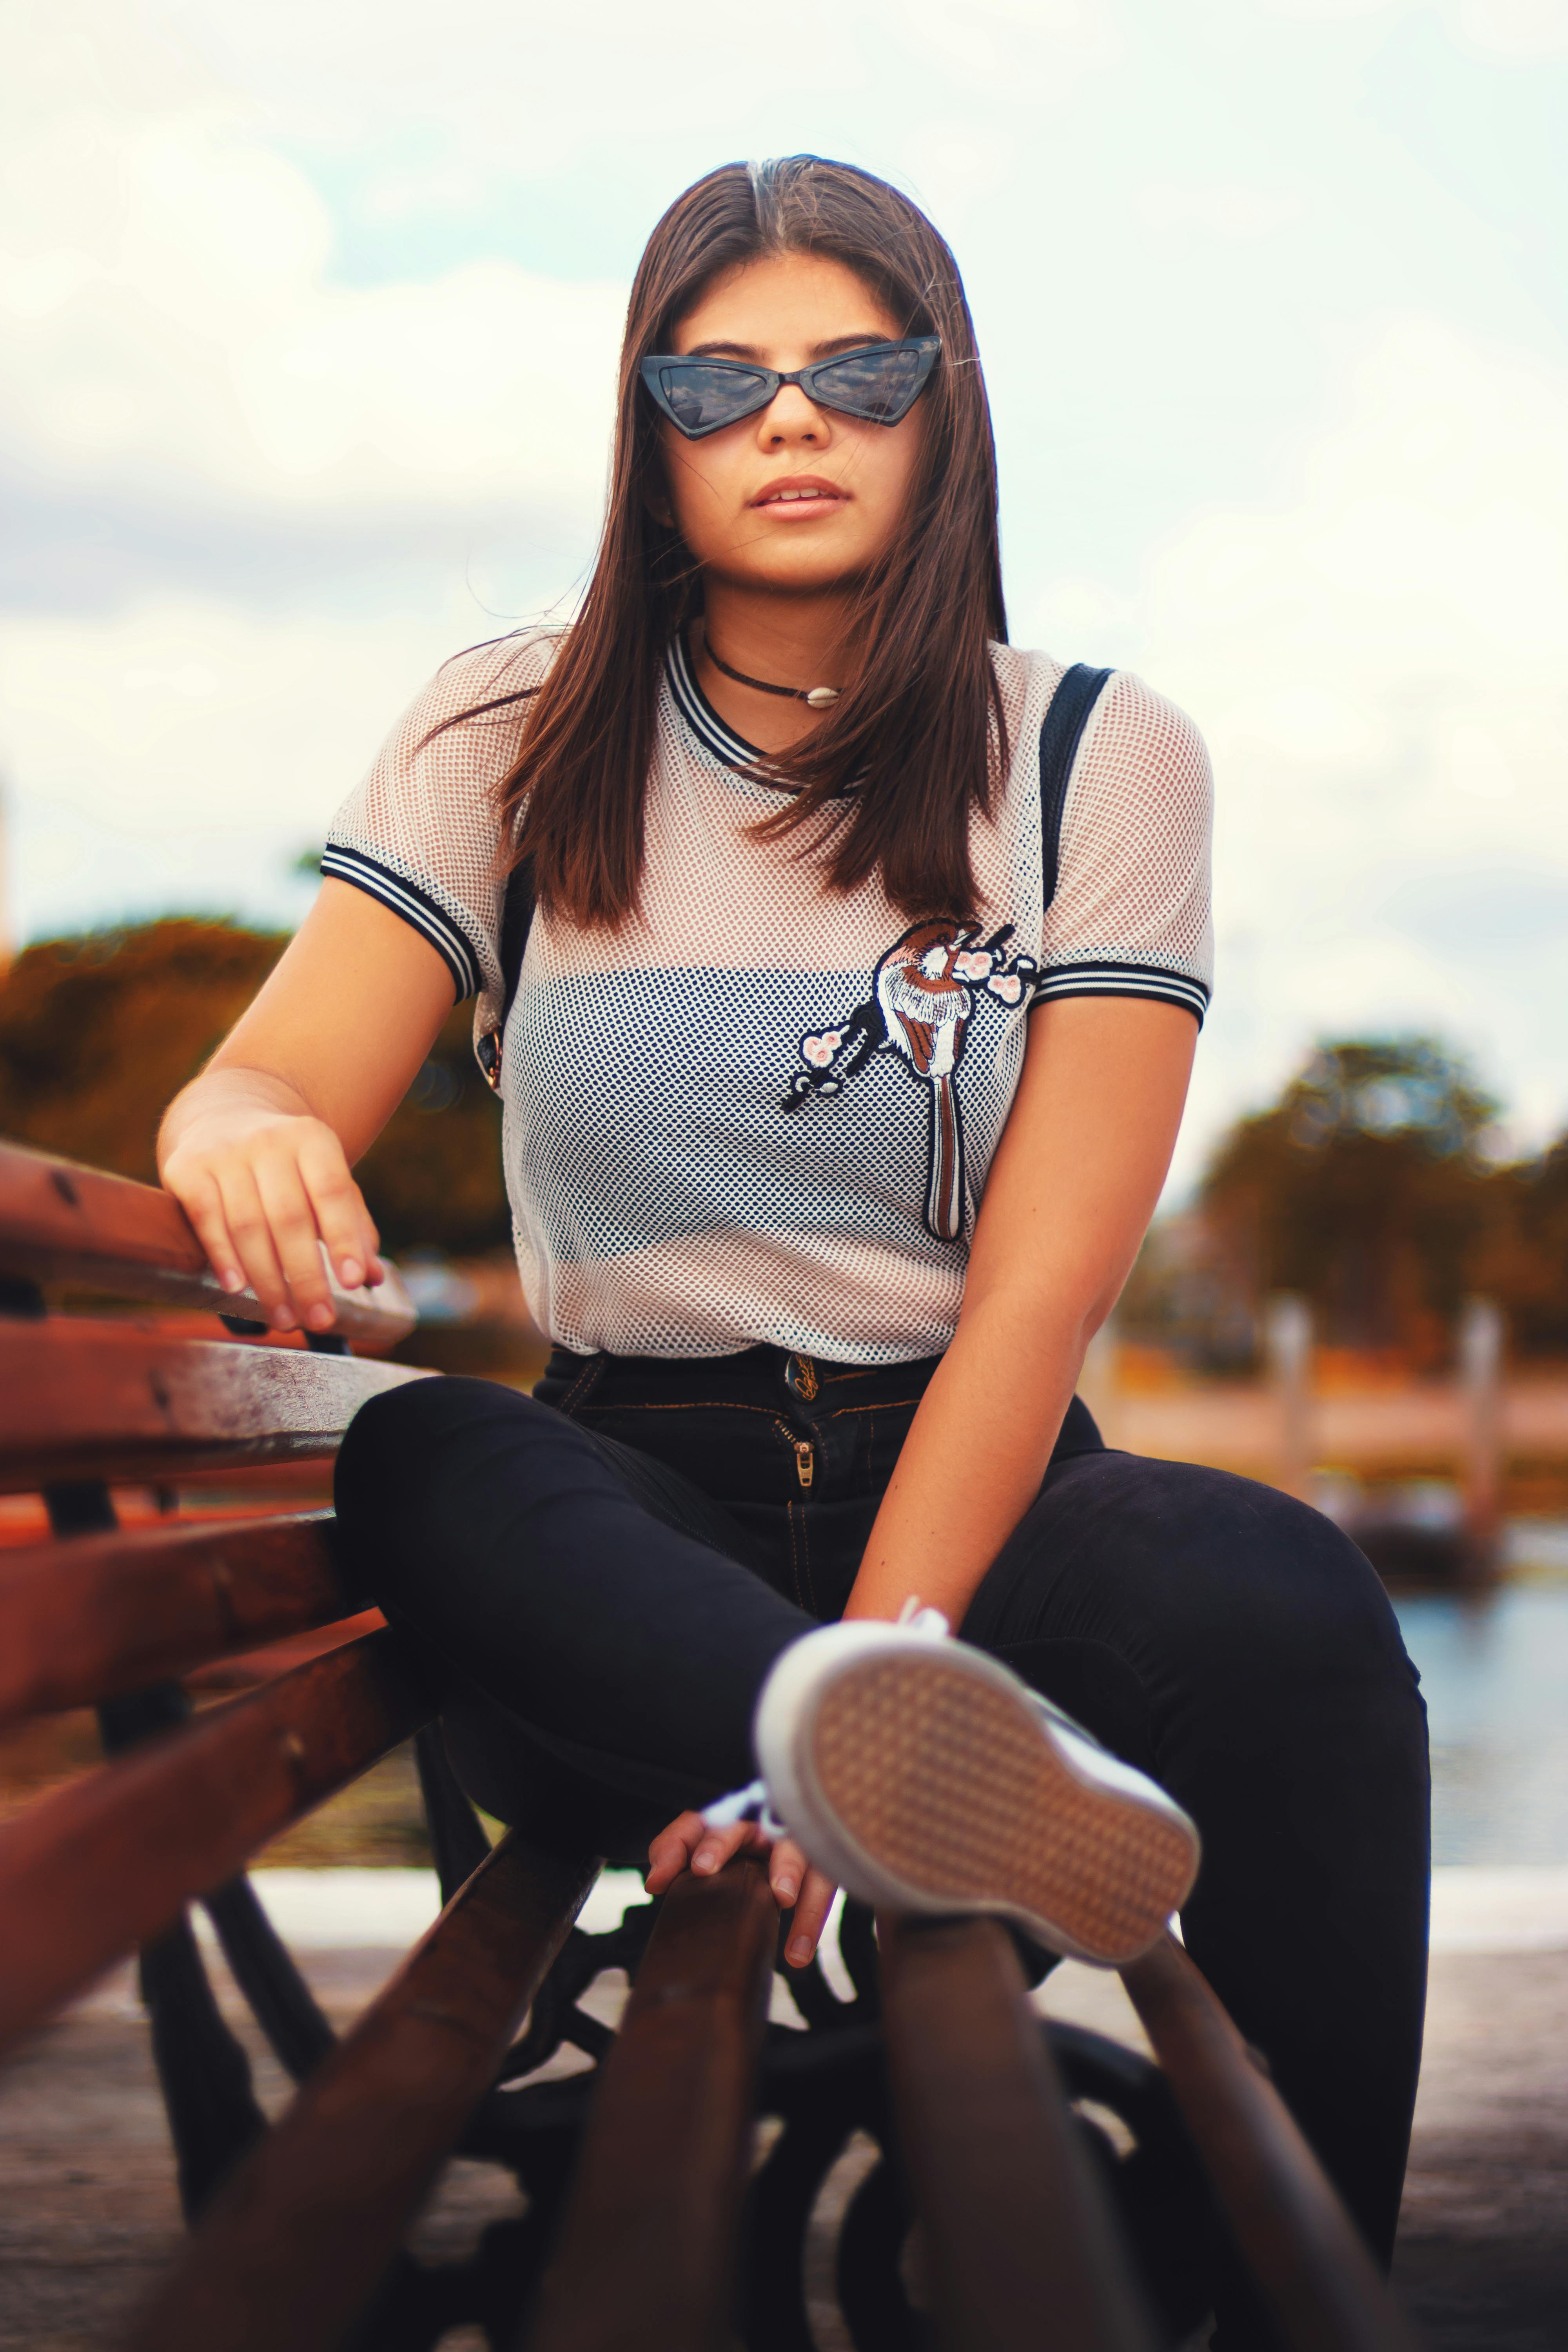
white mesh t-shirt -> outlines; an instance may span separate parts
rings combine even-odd
[[[868,1364],[916,1360],[943,1350],[956,1327],[973,1222],[1021,1071],[1030,1006],[1050,996],[1121,994],[1173,1001],[1202,1019],[1211,982],[1209,763],[1187,718],[1130,673],[1113,673],[1089,716],[1055,827],[1041,814],[1039,735],[1064,668],[1047,656],[994,647],[1012,742],[1011,774],[993,818],[972,817],[972,850],[983,901],[969,923],[912,922],[872,878],[847,895],[825,887],[820,855],[802,856],[800,836],[760,844],[748,831],[778,795],[743,772],[757,758],[707,703],[679,641],[666,664],[646,814],[646,855],[640,909],[618,932],[587,931],[542,908],[534,918],[499,1063],[505,1169],[522,1284],[531,1314],[551,1339],[576,1351],[704,1357],[765,1342],[827,1360]],[[416,928],[447,961],[458,997],[478,995],[477,1036],[489,1035],[500,1013],[499,834],[491,790],[515,761],[521,724],[516,708],[470,719],[424,743],[443,719],[541,678],[554,641],[534,635],[480,648],[447,665],[410,709],[333,822],[322,870],[372,894]]]

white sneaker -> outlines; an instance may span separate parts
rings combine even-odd
[[[795,1642],[776,1660],[759,1699],[752,1737],[763,1783],[708,1811],[715,1825],[764,1801],[817,1867],[862,1901],[895,1912],[937,1915],[979,1912],[1005,1915],[1049,1949],[1106,1967],[1125,1964],[1151,1946],[1186,1897],[1197,1872],[1200,1843],[1193,1822],[1156,1784],[1100,1747],[1088,1733],[983,1652],[951,1638],[944,1618],[928,1609],[895,1625],[866,1619],[824,1626]]]

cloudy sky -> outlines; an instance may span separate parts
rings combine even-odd
[[[1521,1144],[1568,1126],[1568,0],[847,0],[805,14],[589,0],[571,10],[506,0],[6,0],[0,137],[0,745],[9,828],[8,923],[22,939],[177,908],[296,920],[305,887],[289,874],[405,700],[449,651],[570,602],[593,550],[607,437],[612,364],[629,275],[650,223],[675,191],[719,160],[810,149],[869,164],[915,194],[955,244],[974,305],[1002,441],[1005,548],[1015,641],[1141,670],[1205,730],[1220,779],[1218,988],[1179,1170],[1184,1181],[1235,1111],[1266,1098],[1317,1034],[1422,1025],[1466,1045],[1505,1097]]]

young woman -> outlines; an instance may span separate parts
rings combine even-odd
[[[1186,1942],[1274,2073],[1376,2246],[1392,2242],[1419,2051],[1427,1869],[1424,1715],[1391,1612],[1365,1561],[1328,1522],[1284,1496],[1212,1471],[1109,1453],[1073,1390],[1087,1343],[1121,1287],[1165,1176],[1208,990],[1208,763],[1191,723],[1132,675],[1076,671],[1005,644],[990,424],[967,306],[950,252],[911,204],[858,170],[803,157],[712,173],[656,228],[631,293],[606,530],[579,619],[462,655],[419,697],[333,824],[320,900],[254,1006],[165,1121],[162,1171],[229,1286],[250,1283],[280,1328],[330,1325],[321,1244],[347,1286],[377,1276],[376,1235],[350,1171],[415,1076],[454,996],[477,995],[479,1050],[505,1105],[504,1153],[524,1290],[555,1351],[534,1399],[466,1379],[408,1385],[366,1408],[342,1450],[337,1507],[369,1589],[443,1677],[447,1745],[474,1798],[531,1832],[624,1858],[651,1844],[651,1888],[763,1843],[798,1964],[813,1950],[837,1876],[868,1895],[943,1908],[994,1904],[1056,1948],[1112,1959],[1184,1901]],[[761,1766],[784,1835],[713,1802]]]

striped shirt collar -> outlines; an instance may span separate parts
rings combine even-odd
[[[729,768],[750,772],[752,781],[773,792],[788,793],[797,788],[774,782],[754,772],[769,756],[746,741],[720,718],[698,682],[684,630],[671,639],[666,660],[667,681],[678,710],[700,745]]]
[[[698,683],[684,630],[676,632],[668,650],[666,667],[668,682],[678,710],[699,742],[724,764],[738,769],[753,770],[766,756],[742,738],[719,717]]]

